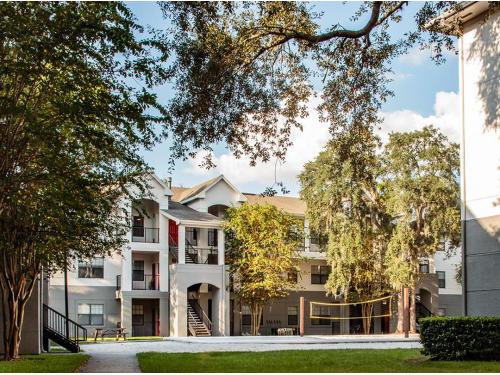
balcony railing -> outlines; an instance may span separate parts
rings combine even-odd
[[[132,227],[132,242],[155,243],[159,243],[159,228],[155,228],[141,227],[136,226]]]
[[[196,248],[190,245],[186,245],[186,254],[185,261],[186,263],[203,264],[207,264],[214,265],[218,264],[218,251],[216,247],[205,248],[197,247]]]
[[[159,280],[160,275],[151,275],[141,274],[142,278],[136,274],[132,281],[132,289],[135,290],[159,290],[159,284],[160,278]]]

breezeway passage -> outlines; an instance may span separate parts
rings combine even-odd
[[[290,350],[339,349],[408,349],[421,347],[418,335],[413,335],[406,339],[400,335],[366,335],[361,336],[307,336],[303,337],[295,336],[271,336],[195,337],[170,338],[160,341],[101,342],[82,346],[85,353],[91,356],[86,366],[82,367],[81,372],[139,372],[136,354],[142,352],[191,353],[202,352],[255,351]]]

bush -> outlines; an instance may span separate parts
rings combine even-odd
[[[436,360],[454,360],[477,359],[500,359],[500,318],[490,317],[432,317],[419,319],[421,344],[423,345],[422,353]]]

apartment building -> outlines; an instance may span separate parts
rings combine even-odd
[[[124,328],[134,336],[240,335],[250,332],[250,310],[230,294],[228,275],[224,257],[224,235],[220,227],[225,209],[243,204],[272,204],[282,210],[305,220],[305,203],[298,198],[277,196],[271,197],[242,193],[226,178],[222,175],[190,188],[172,187],[155,176],[150,175],[151,195],[137,202],[129,202],[132,225],[127,237],[129,241],[120,254],[76,263],[69,272],[69,317],[88,329],[90,335],[97,328]],[[273,301],[263,311],[261,335],[274,335],[279,328],[290,328],[297,334],[299,315],[299,297],[305,297],[305,334],[345,334],[361,332],[361,320],[327,320],[330,313],[316,306],[312,314],[326,319],[310,319],[309,302],[341,302],[327,295],[324,287],[330,270],[325,258],[325,238],[309,233],[307,221],[304,220],[306,235],[303,246],[299,249],[302,258],[299,273],[286,276],[297,278],[298,286],[287,298]],[[425,274],[418,292],[422,315],[444,313],[439,304],[440,287],[433,259],[422,265]],[[59,311],[64,311],[64,279],[61,273],[50,278],[50,306]],[[374,320],[373,329],[375,333],[388,333],[394,330],[395,320],[387,317]],[[360,306],[349,306],[338,311],[342,317],[360,316]],[[379,311],[390,308],[388,304],[376,306]],[[446,312],[455,312],[447,303]],[[444,257],[437,264],[446,264]]]
[[[500,81],[500,50],[499,46],[500,34],[500,7],[497,2],[476,1],[460,2],[458,10],[445,13],[433,21],[432,25],[442,27],[446,33],[452,27],[458,37],[459,55],[459,78],[461,113],[461,180],[463,271],[463,307],[466,315],[481,315],[500,316],[500,275],[498,271],[500,264]]]

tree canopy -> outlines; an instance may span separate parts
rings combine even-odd
[[[146,183],[143,177],[147,167],[137,152],[141,147],[150,148],[159,137],[154,127],[168,120],[164,109],[157,101],[151,87],[165,81],[171,74],[163,65],[168,56],[160,34],[139,38],[143,28],[135,22],[129,10],[121,3],[67,2],[22,3],[0,3],[0,252],[0,283],[2,294],[5,359],[17,358],[25,306],[42,271],[51,272],[63,269],[73,259],[103,255],[120,248],[129,225],[128,217],[119,208],[120,200],[132,196],[133,191],[145,191]],[[129,80],[141,81],[141,88],[135,88]]]
[[[250,307],[252,313],[251,322],[252,335],[258,335],[263,306],[271,300],[287,296],[290,290],[296,287],[297,280],[288,277],[288,273],[297,272],[299,258],[298,249],[303,244],[302,222],[293,216],[283,212],[272,205],[252,205],[244,204],[238,208],[228,208],[227,217],[223,225],[226,235],[226,263],[229,264],[233,290],[242,302]]]
[[[431,256],[440,249],[442,241],[448,241],[450,251],[455,249],[460,238],[460,223],[458,173],[459,168],[458,145],[451,142],[434,127],[428,126],[421,130],[405,133],[391,133],[387,144],[382,146],[377,138],[367,129],[357,132],[342,133],[334,137],[316,159],[306,164],[300,176],[301,196],[307,203],[307,217],[312,228],[328,234],[328,249],[327,258],[332,268],[326,287],[330,293],[342,295],[346,298],[368,299],[378,297],[390,290],[399,291],[404,287],[412,288],[412,323],[415,330],[415,297],[416,287],[421,277],[419,267],[420,259]]]
[[[319,109],[323,119],[328,121],[332,134],[359,126],[372,127],[378,123],[380,106],[393,94],[388,85],[392,76],[391,63],[395,58],[413,48],[426,48],[431,50],[433,60],[438,63],[444,61],[444,50],[454,50],[452,37],[437,31],[437,26],[429,22],[440,13],[459,5],[452,2],[424,2],[415,14],[413,26],[404,32],[396,34],[390,30],[406,16],[407,2],[375,2],[362,2],[349,21],[361,25],[355,29],[349,29],[339,24],[333,24],[324,30],[318,23],[329,16],[315,11],[314,6],[306,2],[168,2],[160,3],[165,17],[171,23],[172,47],[176,57],[172,65],[177,73],[174,81],[175,95],[168,106],[173,120],[171,130],[176,136],[172,149],[175,159],[202,149],[211,151],[213,143],[225,142],[236,156],[249,155],[252,163],[274,157],[283,158],[290,143],[289,135],[292,128],[300,126],[300,118],[307,116],[306,103],[314,93],[313,80],[320,81],[321,102]],[[209,152],[204,162],[208,166],[213,165]]]

